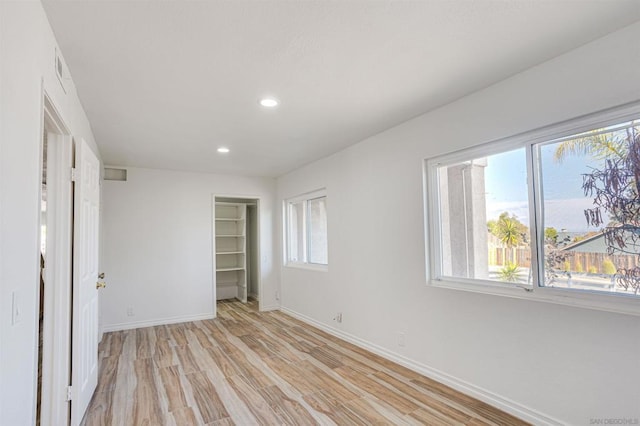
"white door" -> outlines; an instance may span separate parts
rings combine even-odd
[[[80,423],[90,401],[97,384],[98,366],[98,293],[97,287],[98,273],[99,202],[100,196],[99,188],[100,166],[99,161],[83,139],[76,143],[75,164],[74,211],[73,286],[72,360],[71,425],[75,426]]]

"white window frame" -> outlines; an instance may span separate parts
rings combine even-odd
[[[559,304],[633,315],[640,315],[640,297],[632,295],[544,286],[538,278],[543,275],[543,262],[538,261],[544,257],[539,242],[543,240],[544,231],[542,225],[543,205],[535,200],[542,200],[539,165],[540,161],[538,145],[591,130],[637,119],[640,115],[640,101],[588,115],[510,137],[424,160],[423,171],[424,219],[427,286],[447,288]],[[440,272],[442,265],[441,231],[440,227],[439,188],[437,176],[437,168],[516,149],[525,148],[526,153],[531,239],[531,257],[533,285],[516,285],[486,280],[444,276]]]
[[[308,222],[309,218],[309,202],[315,200],[322,198],[327,198],[327,192],[325,188],[300,195],[284,200],[283,205],[284,248],[283,254],[285,267],[305,269],[319,271],[328,271],[328,254],[327,257],[327,264],[313,263],[309,261],[309,226]],[[303,201],[303,230],[302,234],[303,256],[302,260],[294,261],[290,260],[290,221],[292,204],[298,203]]]

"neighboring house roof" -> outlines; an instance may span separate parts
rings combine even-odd
[[[567,251],[577,252],[592,253],[607,253],[607,245],[604,236],[604,231],[580,241],[570,244],[562,248],[562,250]]]
[[[586,253],[607,253],[608,246],[605,237],[606,229],[598,233],[582,240],[568,245],[562,248],[563,251],[568,251]],[[622,225],[626,232],[633,232],[640,238],[640,228],[630,225]]]

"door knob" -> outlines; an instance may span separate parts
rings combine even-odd
[[[106,287],[106,283],[104,282],[97,282],[96,285],[96,289],[98,289]]]
[[[98,274],[98,278],[100,279],[104,279],[105,278],[105,274],[106,273],[102,272]]]

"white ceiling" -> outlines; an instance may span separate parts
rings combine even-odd
[[[105,164],[115,165],[275,176],[337,151],[392,126],[556,56],[640,19],[640,0],[548,0],[302,1],[62,1],[44,0],[44,5],[86,111]],[[275,95],[282,103],[276,110],[266,110],[257,104],[262,95]],[[216,153],[217,146],[228,146],[232,152],[224,156]]]

